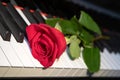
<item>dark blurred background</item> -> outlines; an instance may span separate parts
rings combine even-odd
[[[34,0],[34,1],[39,7],[42,11],[50,14],[53,15],[60,17],[63,17],[69,19],[73,16],[76,15],[79,19],[80,13],[80,11],[83,10],[89,13],[99,25],[102,29],[102,27],[107,28],[111,30],[118,31],[118,32],[120,31],[119,26],[120,28],[120,0]]]

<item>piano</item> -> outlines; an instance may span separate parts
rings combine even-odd
[[[97,7],[93,5],[95,7],[98,9],[100,8],[100,11],[95,11],[91,4],[91,5],[87,7],[88,3],[86,0],[65,0],[65,3],[73,4],[74,2],[74,5],[72,5],[73,9],[75,8],[75,12],[74,10],[68,10],[63,12],[62,14],[62,10],[60,11],[56,11],[64,7],[60,8],[61,6],[57,8],[52,8],[53,6],[49,5],[46,1],[50,2],[50,0],[44,0],[40,1],[36,0],[19,0],[21,1],[15,0],[0,0],[0,28],[0,77],[91,77],[89,76],[96,77],[120,77],[120,41],[119,43],[120,38],[120,34],[118,30],[119,29],[115,29],[120,26],[117,22],[120,21],[120,15],[113,13],[116,15],[111,17],[112,12],[108,11],[109,13],[103,11],[105,10],[100,7],[97,8]],[[77,11],[84,10],[91,14],[102,27],[103,34],[111,36],[111,40],[107,41],[106,40],[102,40],[95,44],[97,46],[101,49],[100,56],[101,54],[101,62],[100,71],[99,71],[95,73],[89,73],[85,64],[82,57],[77,58],[79,59],[73,60],[69,59],[68,55],[67,54],[67,48],[65,51],[61,56],[59,60],[56,60],[54,64],[49,68],[47,69],[43,69],[43,67],[36,59],[35,60],[31,54],[30,48],[27,39],[25,31],[25,28],[32,23],[37,23],[44,22],[44,20],[50,17],[56,16],[59,17],[67,18],[68,19],[75,14],[78,16],[79,12],[77,14]],[[110,29],[108,23],[113,25],[114,22],[115,24],[114,25],[116,25],[114,31],[110,26]],[[68,15],[67,11],[74,11]],[[108,20],[110,19],[114,19],[113,23]],[[103,16],[106,17],[104,23],[103,19]],[[55,0],[57,4],[60,1]],[[51,5],[55,3],[51,1]],[[45,8],[45,5],[49,7]],[[47,13],[47,15],[46,15],[42,13]],[[54,12],[54,9],[55,9],[56,12]],[[61,0],[62,4],[63,0]],[[94,13],[95,15],[92,14]]]

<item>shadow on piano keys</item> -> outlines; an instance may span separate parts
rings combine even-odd
[[[56,60],[54,64],[49,68],[47,69],[43,69],[43,66],[36,60],[35,60],[31,54],[31,53],[26,37],[23,38],[22,42],[17,41],[15,37],[17,37],[18,36],[14,36],[13,33],[11,33],[10,41],[4,40],[2,36],[0,36],[0,77],[91,77],[89,76],[98,77],[120,77],[120,50],[119,46],[120,42],[119,42],[115,40],[120,40],[120,35],[119,33],[107,30],[103,30],[103,34],[110,36],[111,36],[111,40],[116,41],[113,43],[110,42],[112,41],[100,41],[94,44],[97,46],[101,49],[101,62],[100,71],[93,74],[89,74],[91,73],[87,72],[87,68],[82,58],[82,54],[81,53],[81,57],[73,61],[70,59],[69,59],[67,52],[67,48],[66,50],[62,55],[59,60]],[[4,5],[4,9],[8,10],[9,15],[11,15],[11,19],[13,16],[14,24],[11,25],[17,25],[16,29],[23,33],[25,36],[24,28],[28,25],[32,23],[39,23],[39,21],[42,21],[36,18],[34,12],[30,13],[29,8],[26,8],[23,10],[17,7],[12,6],[15,5],[14,2],[7,2],[7,4],[5,7],[5,3],[1,2],[0,3],[0,4]],[[23,26],[23,30],[20,28],[18,27],[22,25]],[[46,16],[42,15],[42,16],[45,20],[46,18]],[[40,17],[41,15],[39,15],[39,19],[40,19],[44,20]],[[0,15],[3,14],[1,11]],[[14,16],[11,14],[15,13]],[[13,9],[13,8],[16,10],[15,12]],[[19,21],[17,21],[18,18]],[[12,24],[10,23],[9,23],[10,25]],[[13,1],[15,0],[10,0]],[[4,18],[3,21],[5,20]],[[3,24],[1,21],[0,22]],[[9,9],[8,7],[9,5]],[[16,17],[14,17],[15,15]],[[17,17],[17,19],[15,18]],[[15,28],[14,30],[16,30]],[[11,32],[13,31],[9,31]],[[13,11],[10,11],[11,10]]]

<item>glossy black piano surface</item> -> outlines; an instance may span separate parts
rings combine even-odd
[[[80,10],[83,10],[89,13],[98,23],[101,27],[106,27],[112,30],[114,29],[115,30],[119,31],[118,28],[119,30],[120,22],[119,24],[120,18],[120,9],[119,11],[120,5],[120,1],[116,0],[103,0],[105,1],[101,0],[51,0],[53,1],[49,0],[46,0],[42,1],[44,0],[40,1],[42,0],[37,1],[39,0],[34,0],[34,2],[38,5],[40,9],[48,13],[50,13],[54,15],[57,15],[61,17],[70,18],[74,15],[77,15],[79,17]]]

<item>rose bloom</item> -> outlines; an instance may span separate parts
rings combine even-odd
[[[36,59],[46,68],[50,67],[54,62],[57,57],[58,59],[65,50],[66,48],[66,41],[64,37],[64,34],[58,30],[46,24],[41,23],[39,24],[32,24],[27,27],[26,30],[27,35],[28,39],[31,49],[32,54],[35,59]]]

